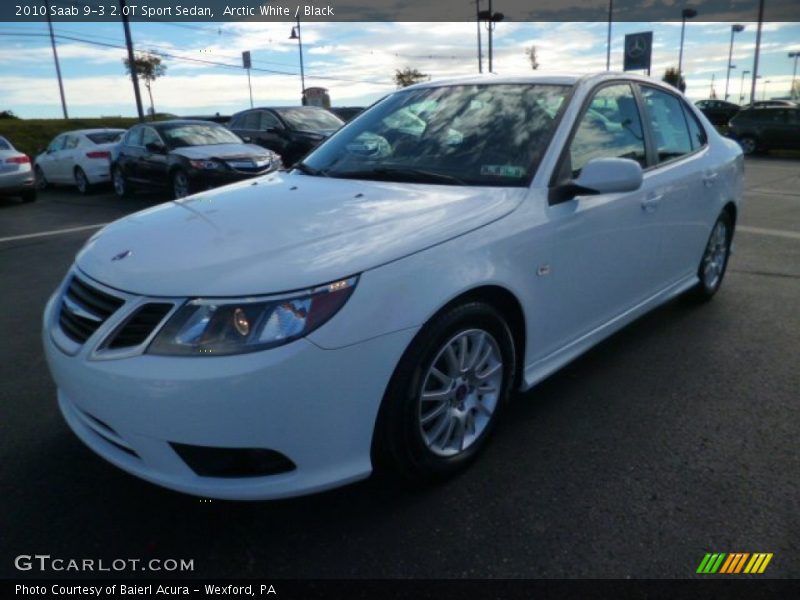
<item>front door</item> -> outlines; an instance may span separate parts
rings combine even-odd
[[[656,217],[658,193],[646,185],[634,192],[578,196],[547,208],[552,250],[549,283],[544,286],[549,295],[548,308],[555,317],[550,323],[552,334],[549,338],[555,349],[589,333],[653,294],[659,288],[660,280],[653,268],[657,254],[659,233]],[[585,164],[594,158],[630,158],[647,167],[647,156],[642,121],[633,89],[629,83],[610,83],[597,90],[583,114],[558,171],[561,181],[577,178]]]

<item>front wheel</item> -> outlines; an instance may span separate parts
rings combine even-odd
[[[172,176],[172,181],[173,195],[174,199],[180,199],[190,195],[192,192],[189,178],[185,171],[181,170],[176,170]]]
[[[373,447],[373,457],[378,466],[385,466],[413,481],[428,481],[442,478],[461,470],[474,459],[486,443],[510,394],[516,374],[516,360],[513,337],[507,324],[496,310],[483,302],[473,301],[449,309],[423,328],[403,355],[387,389],[378,420]]]
[[[131,189],[129,184],[122,171],[119,167],[115,167],[112,172],[112,181],[115,193],[120,198],[125,198],[129,197],[131,193]]]
[[[698,269],[699,282],[692,291],[694,298],[703,301],[710,300],[720,288],[726,271],[730,253],[730,247],[733,234],[733,223],[730,215],[727,211],[723,211],[713,227],[701,260]]]

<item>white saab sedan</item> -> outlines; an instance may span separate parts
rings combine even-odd
[[[618,74],[461,79],[413,86],[388,96],[328,139],[294,168],[158,206],[113,222],[90,239],[46,307],[43,338],[63,417],[81,440],[109,462],[148,481],[186,493],[229,499],[269,499],[315,492],[367,477],[378,466],[419,481],[447,476],[464,467],[481,452],[513,392],[525,390],[639,316],[683,292],[708,300],[721,286],[742,197],[743,161],[738,145],[718,135],[706,119],[673,88],[647,78]],[[405,127],[410,115],[423,126]]]

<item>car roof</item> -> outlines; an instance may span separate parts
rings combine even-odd
[[[191,125],[189,124],[200,125],[215,126],[224,128],[224,126],[219,123],[211,121],[199,119],[172,119],[170,120],[140,123],[136,125],[145,125],[155,127],[157,128],[165,126],[182,125]]]
[[[592,85],[608,80],[622,80],[634,81],[673,91],[680,91],[672,86],[660,80],[627,72],[606,71],[598,73],[555,72],[538,73],[518,76],[506,76],[495,74],[488,74],[465,76],[422,82],[402,89],[419,89],[463,85],[512,84],[528,84],[575,85],[581,83]]]
[[[59,134],[60,135],[83,135],[99,133],[114,132],[123,132],[127,130],[120,128],[91,128],[89,129],[83,129],[66,131]]]

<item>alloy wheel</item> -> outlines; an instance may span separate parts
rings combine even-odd
[[[440,348],[423,379],[419,397],[418,415],[420,432],[425,446],[437,456],[452,457],[462,453],[478,440],[489,424],[495,412],[503,385],[504,370],[501,351],[497,342],[491,334],[481,329],[469,329],[458,333]]]
[[[123,175],[119,169],[115,169],[113,173],[113,184],[115,192],[118,196],[122,197],[126,195],[127,191],[127,185],[125,179]]]
[[[723,220],[718,220],[709,239],[702,265],[703,282],[707,289],[712,290],[718,286],[725,268],[728,252],[728,228],[726,224]]]
[[[84,194],[88,191],[89,187],[89,183],[85,174],[82,169],[76,169],[75,176],[76,184],[77,188],[80,193]]]
[[[173,190],[174,198],[177,199],[184,198],[190,194],[190,189],[188,177],[183,171],[177,171],[173,177]]]

